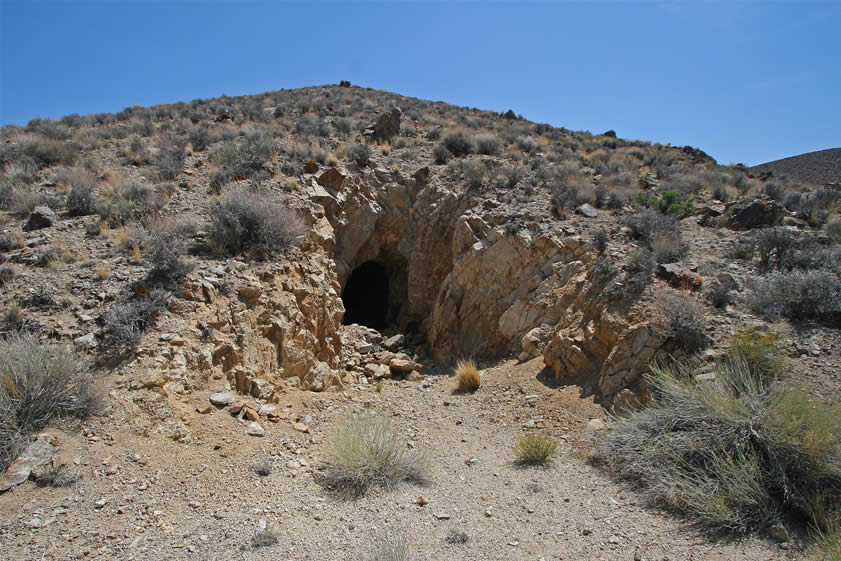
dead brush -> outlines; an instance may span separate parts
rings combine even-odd
[[[460,393],[471,393],[477,391],[481,383],[481,378],[475,362],[472,359],[458,360],[454,374],[455,375],[457,384],[456,391]]]

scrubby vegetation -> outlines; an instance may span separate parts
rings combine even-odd
[[[816,506],[830,510],[837,509],[841,495],[841,449],[838,442],[841,418],[837,406],[812,400],[804,392],[780,383],[770,383],[742,361],[730,360],[712,366],[680,369],[656,368],[649,378],[655,401],[651,406],[619,419],[600,439],[597,445],[597,459],[605,464],[616,474],[634,484],[646,499],[655,504],[691,517],[701,525],[715,532],[738,533],[768,529],[773,525],[790,519],[808,523]]]
[[[235,189],[225,194],[219,202],[211,209],[210,240],[211,248],[220,253],[236,253],[249,249],[284,250],[291,246],[303,230],[302,222],[295,211],[284,204],[278,196],[269,192],[253,191],[245,189]]]
[[[514,449],[517,463],[526,466],[543,466],[549,463],[557,451],[558,441],[547,434],[539,433],[537,434],[528,434],[519,439]]]
[[[392,421],[382,415],[367,412],[354,416],[349,416],[336,423],[327,443],[324,460],[326,485],[338,494],[350,497],[360,496],[373,487],[389,488],[403,481],[422,483],[426,480],[429,467],[424,451],[407,449]]]
[[[474,361],[469,359],[465,360],[458,360],[454,375],[456,379],[457,386],[456,387],[457,391],[465,393],[474,392],[479,389],[481,382],[481,378],[477,367]]]
[[[97,409],[99,402],[87,361],[65,346],[43,345],[31,334],[16,334],[0,340],[0,472],[4,471],[25,445],[30,434],[41,429],[58,416],[85,417]]]

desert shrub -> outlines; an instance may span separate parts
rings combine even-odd
[[[344,418],[337,422],[328,439],[325,452],[325,482],[333,491],[343,496],[354,497],[362,495],[370,488],[376,486],[390,488],[403,481],[422,483],[426,478],[428,466],[425,454],[419,450],[407,449],[391,419],[378,414],[367,412]]]
[[[8,265],[0,266],[0,287],[2,287],[9,282],[14,279],[16,274],[15,270],[12,266]]]
[[[826,234],[833,243],[837,244],[841,244],[841,220],[834,220],[836,221],[831,221],[826,224],[824,229]]]
[[[0,340],[0,437],[0,472],[4,471],[24,443],[28,435],[43,428],[52,418],[59,416],[70,416],[85,417],[96,409],[99,399],[92,380],[87,362],[68,347],[42,344],[32,335],[16,334]]]
[[[704,187],[704,180],[702,175],[692,172],[683,172],[671,176],[664,182],[670,191],[675,191],[687,195],[695,194]]]
[[[210,159],[221,166],[218,175],[232,179],[243,179],[264,173],[263,166],[266,162],[271,160],[274,154],[274,146],[272,137],[265,125],[247,125],[243,130],[244,137],[238,145],[232,141],[226,141],[215,147],[211,154]]]
[[[574,209],[590,200],[592,186],[575,180],[561,180],[551,185],[551,193],[550,200],[552,212],[557,216],[561,217],[566,215],[568,211]]]
[[[653,239],[654,235],[658,232],[680,232],[680,224],[675,218],[653,210],[644,210],[635,213],[625,219],[625,225],[629,227],[632,238],[648,242]]]
[[[724,185],[719,185],[714,188],[713,193],[713,197],[718,200],[725,203],[729,201],[730,197],[730,193]]]
[[[453,155],[443,144],[439,144],[434,148],[432,153],[435,163],[441,165],[446,164]]]
[[[206,127],[198,126],[190,129],[187,135],[188,140],[196,152],[201,152],[217,140],[208,130]]]
[[[835,273],[827,271],[802,271],[797,270],[789,272],[773,272],[755,279],[748,296],[748,305],[756,313],[772,319],[783,317],[793,320],[816,320],[835,325],[841,324],[841,281]]]
[[[688,353],[693,353],[705,347],[707,343],[707,338],[705,331],[707,324],[706,314],[703,306],[686,296],[674,294],[660,300],[660,311],[664,333],[668,336],[674,338]]]
[[[538,465],[542,466],[547,464],[556,453],[558,445],[558,441],[547,434],[539,433],[537,434],[529,434],[520,438],[514,448],[514,451],[518,464],[523,465],[534,466]]]
[[[440,143],[455,157],[462,157],[470,154],[475,151],[475,146],[474,139],[465,133],[460,131],[446,134]]]
[[[603,254],[606,250],[609,238],[609,234],[603,227],[599,227],[593,232],[592,237],[592,242],[598,253]]]
[[[531,153],[537,150],[538,144],[537,140],[527,136],[520,136],[516,138],[516,143],[519,148],[524,152]]]
[[[139,219],[155,213],[163,207],[165,200],[161,193],[157,192],[152,186],[137,182],[127,182],[102,190],[97,212],[104,219],[113,219],[122,223],[135,219]]]
[[[656,263],[653,253],[644,248],[633,251],[623,267],[625,273],[621,282],[611,285],[607,293],[610,300],[621,305],[629,305],[639,299],[647,287],[651,284]]]
[[[482,161],[474,159],[461,161],[461,170],[469,188],[474,189],[480,188],[484,183],[488,175],[488,168]]]
[[[646,207],[672,216],[683,217],[687,216],[693,212],[694,206],[691,199],[679,191],[675,190],[665,190],[658,194],[652,193],[640,192],[636,198],[636,202]]]
[[[250,544],[252,549],[258,549],[264,547],[268,547],[278,544],[278,536],[277,531],[272,527],[267,525],[257,529],[252,536]]]
[[[157,155],[153,158],[152,163],[157,169],[160,177],[165,180],[171,180],[176,178],[183,168],[185,156],[185,151],[182,145],[170,145],[161,146]]]
[[[457,384],[457,391],[465,393],[474,392],[480,387],[481,379],[477,366],[473,360],[468,359],[457,362],[454,374]]]
[[[339,134],[343,136],[347,136],[351,134],[352,128],[352,124],[350,120],[346,118],[339,118],[334,121],[333,125]]]
[[[370,547],[366,550],[356,554],[351,557],[351,561],[410,561],[412,558],[406,540],[399,534],[383,536],[376,537]]]
[[[56,465],[50,465],[44,470],[40,472],[36,480],[36,484],[40,487],[46,487],[61,488],[74,486],[80,481],[81,477],[78,468],[68,466],[64,464],[58,464]]]
[[[98,202],[91,185],[79,184],[72,187],[71,191],[66,200],[67,211],[70,216],[83,216],[97,213]]]
[[[78,155],[79,150],[75,144],[65,141],[54,140],[37,136],[22,136],[19,141],[22,153],[32,159],[40,168],[49,167],[55,165],[72,165],[75,161]]]
[[[706,295],[708,300],[714,307],[719,309],[724,308],[735,301],[735,299],[732,293],[732,288],[731,284],[714,281],[713,282]]]
[[[658,263],[672,263],[679,260],[685,255],[688,250],[688,245],[683,242],[680,233],[680,229],[676,230],[663,230],[655,232],[650,242],[650,246],[655,258]]]
[[[151,272],[152,276],[167,280],[171,280],[186,275],[192,268],[192,264],[183,260],[188,248],[187,236],[195,233],[195,223],[179,222],[172,220],[159,220],[148,223],[142,238],[143,256],[152,268]]]
[[[361,167],[365,167],[368,166],[370,159],[370,150],[368,145],[364,144],[355,144],[349,148],[348,153],[351,160]]]
[[[589,275],[595,285],[600,286],[605,286],[612,282],[615,279],[619,272],[611,259],[601,254],[599,257],[595,259],[589,271]]]
[[[22,248],[24,246],[25,238],[22,231],[16,232],[0,233],[0,251],[4,252]]]
[[[769,267],[773,265],[781,267],[790,253],[797,247],[797,241],[792,232],[784,227],[770,227],[761,229],[754,234],[754,251],[759,257],[760,264],[764,267]]]
[[[153,324],[157,316],[168,304],[171,293],[162,289],[154,289],[145,295],[137,298],[130,299],[126,298],[119,300],[112,305],[104,315],[104,331],[106,335],[114,344],[131,346],[137,343],[146,329]]]
[[[273,461],[271,456],[267,455],[262,455],[256,460],[252,466],[252,470],[257,474],[264,477],[269,475],[272,473],[273,465]]]
[[[502,146],[502,140],[497,137],[490,135],[478,135],[476,138],[476,149],[477,153],[485,155],[497,155],[501,152]]]
[[[768,386],[741,362],[723,362],[708,370],[689,369],[681,372],[656,367],[647,378],[655,396],[654,404],[618,420],[597,442],[595,459],[609,466],[616,475],[633,483],[646,499],[655,504],[693,518],[700,524],[716,532],[741,533],[765,529],[785,517],[806,519],[811,504],[820,501],[835,505],[841,493],[841,456],[836,435],[841,428],[841,421],[836,406],[810,402],[805,393],[780,385]]]
[[[769,382],[774,380],[782,374],[785,365],[783,353],[780,347],[780,336],[773,332],[767,332],[752,328],[743,328],[732,338],[727,355],[744,363],[754,375],[764,382]]]
[[[238,189],[225,194],[220,202],[211,209],[211,221],[209,235],[209,242],[215,251],[236,253],[251,248],[273,250],[284,250],[291,246],[298,237],[303,234],[303,223],[297,213],[292,209],[286,206],[281,198],[268,191]]]

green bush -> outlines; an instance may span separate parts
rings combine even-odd
[[[534,466],[542,466],[547,464],[557,452],[558,441],[547,434],[529,434],[520,438],[514,448],[514,452],[517,459],[517,463],[521,465]]]
[[[782,374],[785,364],[783,353],[780,348],[780,336],[772,332],[764,332],[754,328],[746,328],[741,330],[733,337],[727,354],[735,359],[743,361],[756,375],[765,381],[772,381]]]
[[[615,475],[632,482],[644,497],[652,503],[692,518],[700,525],[716,533],[742,533],[766,529],[782,520],[809,522],[816,503],[830,510],[837,507],[841,494],[841,449],[836,435],[841,434],[841,407],[811,401],[803,391],[779,384],[769,385],[741,361],[725,361],[710,369],[698,367],[676,370],[657,368],[647,378],[654,396],[653,405],[619,420],[598,439],[594,460],[609,467]]]
[[[408,449],[400,437],[396,428],[389,418],[377,414],[367,412],[356,416],[348,416],[338,421],[327,442],[324,461],[326,485],[339,495],[353,497],[361,496],[370,488],[376,486],[390,488],[402,481],[421,483],[426,480],[429,465],[424,452]]]
[[[13,461],[30,434],[43,428],[49,421],[58,416],[70,416],[85,417],[97,408],[99,399],[86,361],[72,350],[64,346],[42,345],[34,336],[26,334],[16,334],[0,341],[0,474]]]

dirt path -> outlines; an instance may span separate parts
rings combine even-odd
[[[0,497],[0,541],[4,559],[252,559],[329,560],[344,559],[365,548],[376,535],[402,533],[417,559],[486,560],[673,560],[685,559],[756,560],[797,558],[796,550],[758,540],[713,545],[684,528],[682,522],[642,507],[632,494],[586,463],[596,420],[603,418],[603,410],[574,385],[558,387],[542,372],[540,359],[526,363],[504,362],[485,370],[481,389],[474,395],[452,395],[453,380],[445,375],[428,374],[421,382],[391,381],[381,391],[348,389],[342,394],[289,393],[278,407],[309,425],[308,433],[297,431],[289,421],[267,424],[264,438],[246,437],[244,426],[221,409],[204,416],[194,411],[200,397],[192,396],[177,413],[191,429],[192,441],[185,445],[156,435],[140,436],[132,425],[133,408],[118,399],[109,414],[86,426],[86,435],[63,435],[62,453],[79,460],[82,478],[76,488],[38,488],[30,482]],[[333,422],[352,407],[370,407],[390,415],[414,446],[428,446],[434,460],[433,474],[427,487],[404,485],[391,492],[375,492],[357,501],[339,501],[315,483],[321,448]],[[543,428],[561,440],[560,455],[549,469],[524,469],[514,466],[511,447],[522,434]],[[278,545],[251,550],[250,541],[261,519],[277,530]],[[263,453],[273,456],[273,472],[265,478],[257,475],[251,467]]]

